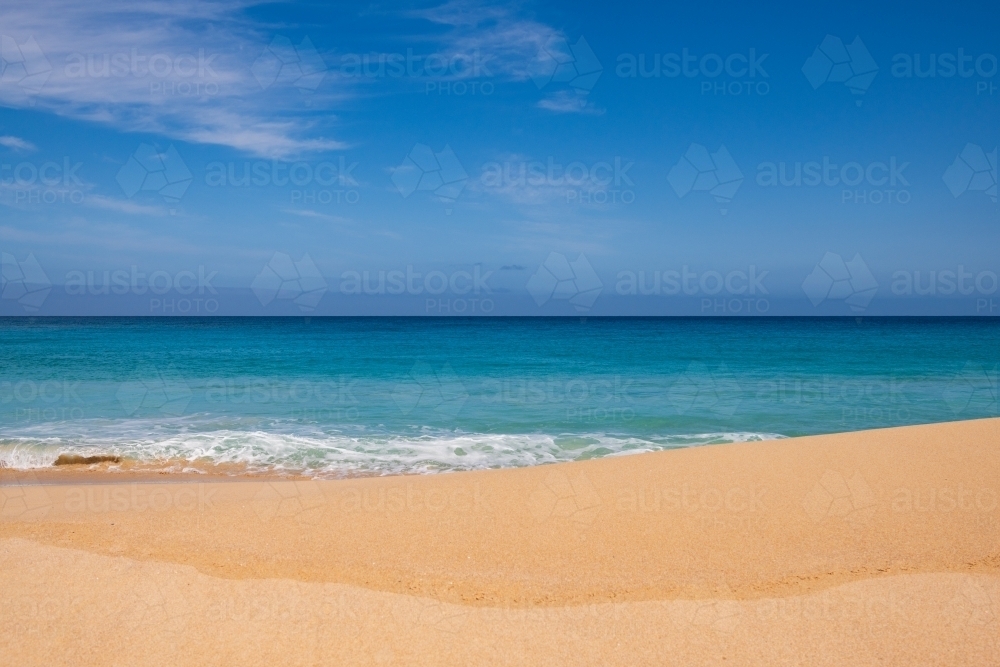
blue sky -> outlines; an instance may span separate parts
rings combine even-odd
[[[0,314],[234,314],[819,315],[918,314],[1000,315],[1000,216],[996,201],[996,148],[1000,139],[997,10],[983,5],[841,4],[817,7],[686,6],[467,2],[327,6],[321,3],[163,2],[85,3],[56,1],[0,4],[3,68],[0,78],[0,240],[4,278]]]

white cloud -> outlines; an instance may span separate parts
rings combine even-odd
[[[601,115],[605,110],[599,109],[584,96],[566,90],[556,91],[556,92],[541,100],[537,104],[538,107],[555,113],[578,113],[594,115]]]
[[[19,152],[32,152],[37,150],[36,146],[30,142],[21,138],[13,136],[0,136],[0,145]]]
[[[290,85],[262,86],[250,68],[283,27],[259,23],[247,10],[255,3],[250,0],[109,0],[99,3],[81,3],[77,0],[37,0],[4,6],[2,32],[21,46],[33,39],[52,68],[39,91],[16,85],[0,85],[0,106],[32,108],[70,118],[108,125],[126,132],[157,133],[168,139],[229,147],[250,155],[273,159],[289,159],[308,153],[345,149],[345,143],[334,136],[335,116],[328,112],[360,94],[359,81],[329,73],[314,92],[306,94]],[[540,65],[544,45],[565,36],[561,31],[534,20],[505,5],[453,0],[432,8],[406,14],[433,24],[435,30],[407,39],[432,42],[440,53],[467,56],[478,53],[484,76],[506,81],[529,81]],[[551,95],[538,104],[549,111],[594,113],[592,106]],[[327,54],[325,61],[329,67],[336,61]],[[156,74],[147,71],[155,60]]]
[[[84,200],[85,204],[94,208],[113,211],[133,215],[165,216],[168,212],[165,207],[146,205],[131,201],[98,195],[92,195]]]
[[[450,26],[451,30],[439,38],[446,44],[445,51],[468,56],[478,53],[489,76],[502,80],[519,82],[531,80],[548,71],[551,64],[545,48],[554,43],[565,42],[567,35],[562,31],[537,21],[519,16],[511,5],[489,4],[475,0],[452,0],[436,7],[409,14],[440,25]],[[537,103],[537,107],[556,113],[602,114],[604,111],[587,102],[586,98],[564,90],[548,95]]]
[[[301,217],[320,220],[337,223],[346,224],[353,224],[353,221],[345,217],[327,214],[308,209],[284,209],[284,213]]]
[[[614,194],[608,195],[609,191],[632,188],[626,183],[616,184],[592,179],[589,173],[568,182],[565,169],[570,160],[555,160],[551,173],[546,166],[546,158],[520,153],[500,154],[481,166],[481,171],[472,174],[467,185],[469,192],[496,198],[521,207],[524,212],[536,214],[543,210],[551,212],[572,210],[575,214],[584,209],[606,209],[615,203]],[[609,162],[606,169],[614,169]],[[605,173],[601,170],[601,180]]]
[[[541,63],[544,44],[563,36],[562,32],[537,21],[518,17],[510,6],[462,0],[452,0],[436,7],[411,13],[415,17],[451,27],[451,31],[441,37],[454,53],[469,54],[478,51],[486,59],[486,67],[495,76],[517,81],[528,81]]]
[[[14,85],[0,86],[0,105],[33,108],[76,119],[111,125],[128,132],[156,132],[172,139],[231,147],[254,156],[281,159],[304,153],[342,148],[342,142],[318,137],[314,112],[309,112],[298,90],[278,86],[264,91],[249,70],[274,35],[249,18],[244,10],[251,4],[243,0],[108,1],[101,3],[81,3],[74,0],[40,0],[4,7],[2,32],[21,44],[33,37],[53,69],[38,94]],[[329,80],[309,99],[313,109],[327,109],[345,96]]]

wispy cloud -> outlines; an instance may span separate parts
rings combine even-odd
[[[532,80],[542,89],[547,85],[543,82],[552,77],[552,52],[568,52],[567,36],[563,31],[522,15],[516,5],[487,3],[476,0],[450,0],[439,6],[410,13],[410,15],[451,28],[441,38],[447,46],[447,50],[463,54],[478,54],[490,76],[503,80],[518,82]],[[544,97],[537,103],[537,107],[556,113],[602,114],[604,112],[586,99],[586,94],[557,88],[543,91]]]
[[[348,218],[323,213],[308,209],[285,209],[284,213],[301,217],[320,220],[337,223],[348,224],[353,224],[353,221]]]
[[[156,132],[173,139],[230,147],[254,156],[282,158],[343,147],[341,141],[315,136],[323,133],[316,123],[329,121],[330,113],[321,114],[347,95],[327,76],[322,87],[308,93],[311,108],[307,106],[300,91],[289,85],[263,85],[250,71],[254,61],[261,56],[274,35],[248,17],[246,0],[151,0],[80,3],[75,0],[41,0],[4,7],[3,33],[11,38],[37,76],[0,86],[0,105],[22,108],[30,107],[72,118],[112,125],[127,132]]]
[[[577,113],[595,115],[602,115],[605,111],[597,107],[589,101],[587,96],[569,91],[564,90],[560,90],[540,100],[537,104],[538,107],[555,113]]]
[[[136,202],[98,195],[91,195],[84,200],[84,203],[90,207],[133,215],[143,215],[160,217],[168,214],[167,208],[163,207],[154,206],[142,204]]]
[[[473,0],[451,0],[436,7],[410,12],[411,16],[452,28],[440,37],[454,52],[468,54],[478,52],[486,61],[486,66],[493,75],[516,81],[528,81],[538,69],[545,45],[562,37],[563,33],[555,28],[518,14],[516,6],[501,4],[490,4]]]
[[[628,172],[632,167],[631,161],[609,156],[606,160],[592,163],[573,162],[575,167],[566,160],[532,156],[520,153],[498,155],[496,159],[483,164],[480,172],[472,175],[466,185],[466,190],[476,197],[475,204],[500,200],[514,205],[527,214],[564,216],[568,210],[574,215],[585,210],[605,210],[615,206],[622,190],[631,190],[633,184]],[[618,176],[616,165],[621,165],[622,175]]]
[[[0,136],[0,145],[15,151],[22,152],[32,152],[37,150],[36,146],[30,142],[21,138],[13,136]]]
[[[280,63],[266,61],[275,29],[254,19],[247,9],[256,3],[250,0],[108,0],[102,3],[81,3],[76,0],[40,0],[4,7],[3,31],[17,47],[32,76],[0,86],[0,106],[31,108],[67,117],[112,126],[126,132],[155,133],[176,140],[228,147],[252,156],[279,159],[346,148],[345,142],[335,136],[336,109],[360,94],[356,81],[324,71],[330,65],[314,50],[307,55],[319,79],[299,88],[280,76],[271,77],[267,67],[281,67]],[[403,13],[436,25],[432,35],[410,37],[432,41],[441,53],[474,59],[483,76],[509,81],[529,81],[543,63],[545,45],[564,38],[563,32],[523,15],[517,7],[466,0],[451,0],[435,7]],[[585,101],[549,95],[538,106],[559,113],[594,113]]]

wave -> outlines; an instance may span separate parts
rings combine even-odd
[[[267,429],[200,428],[165,429],[161,420],[158,433],[138,424],[95,424],[83,434],[44,432],[26,433],[0,438],[0,467],[26,469],[51,467],[61,455],[119,457],[122,461],[106,464],[112,469],[137,465],[169,472],[227,469],[245,472],[282,472],[320,477],[444,472],[448,471],[518,467],[647,452],[701,445],[768,440],[785,437],[774,433],[732,432],[638,436],[597,433],[575,434],[511,433],[468,433],[423,429],[411,434],[360,432],[350,433],[296,432]]]

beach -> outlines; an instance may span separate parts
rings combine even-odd
[[[982,419],[758,442],[714,445],[525,468],[332,480],[96,473],[88,470],[4,471],[0,528],[0,621],[9,631],[0,636],[0,652],[14,664],[807,664],[1000,665],[1000,419]]]
[[[0,667],[333,666],[1000,667],[1000,263],[996,12],[981,7],[809,4],[792,12],[739,3],[586,3],[425,0],[414,3],[35,0],[2,4],[0,30]]]

